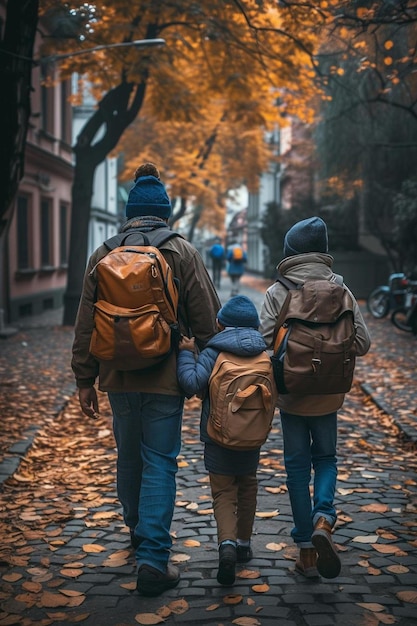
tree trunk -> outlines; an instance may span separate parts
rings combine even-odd
[[[63,324],[70,326],[74,325],[81,295],[88,251],[88,235],[95,170],[116,146],[124,131],[136,117],[142,105],[146,88],[146,76],[141,84],[137,84],[122,82],[106,94],[100,102],[98,107],[86,123],[78,137],[74,151],[76,161],[72,192],[71,232],[67,284],[67,288],[64,298],[64,309]],[[101,137],[97,142],[96,136]],[[104,132],[100,135],[102,128]]]
[[[63,324],[72,326],[75,322],[80,296],[82,289],[88,250],[88,238],[91,203],[95,171],[97,164],[92,163],[87,149],[78,154],[74,174],[74,180],[72,188],[72,207],[67,287],[64,297],[64,311]]]

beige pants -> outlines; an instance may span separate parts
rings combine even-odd
[[[227,539],[235,541],[238,538],[242,540],[250,540],[252,533],[255,514],[256,510],[257,490],[257,483],[256,472],[250,474],[235,476],[209,473],[213,502],[213,506],[217,527],[218,542],[220,543]]]

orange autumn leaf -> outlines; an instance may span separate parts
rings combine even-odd
[[[260,577],[260,573],[261,572],[253,570],[245,569],[237,573],[236,575],[238,578],[249,579],[253,579],[258,578]]]
[[[365,505],[361,507],[361,510],[368,512],[382,513],[388,511],[389,507],[385,504],[377,503],[373,503],[371,504]]]
[[[225,604],[229,604],[234,605],[239,603],[243,600],[243,596],[239,594],[230,594],[223,597],[223,601]]]
[[[189,610],[189,606],[188,602],[184,599],[183,598],[181,599],[172,601],[167,605],[171,612],[175,614],[182,614]]]
[[[163,623],[166,620],[160,616],[154,613],[140,613],[135,616],[135,621],[140,624],[145,625],[150,625]]]
[[[416,604],[417,602],[417,590],[404,590],[396,593],[397,598],[404,602]]]
[[[107,549],[98,544],[84,544],[82,547],[83,551],[87,553],[99,553],[106,550]]]
[[[252,590],[257,593],[264,593],[268,591],[269,591],[270,588],[268,584],[264,583],[266,584],[253,585],[252,588]]]

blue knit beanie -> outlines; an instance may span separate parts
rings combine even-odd
[[[260,323],[257,311],[251,300],[245,296],[241,295],[233,296],[228,302],[227,301],[217,314],[218,321],[225,327],[249,327],[257,329],[259,327]]]
[[[285,235],[284,244],[284,257],[311,252],[328,253],[328,242],[327,227],[324,221],[318,217],[312,217],[300,221],[293,225]]]
[[[166,191],[165,187],[159,179],[151,175],[139,177],[135,182],[135,184],[129,192],[128,201],[126,205],[126,217],[129,219],[141,216],[155,216],[163,219],[167,219],[171,216],[172,208],[171,203]]]

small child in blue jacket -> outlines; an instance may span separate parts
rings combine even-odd
[[[250,357],[262,353],[266,347],[265,341],[258,330],[259,322],[258,314],[254,305],[247,296],[239,295],[230,299],[219,311],[216,320],[220,332],[211,339],[197,358],[194,352],[194,339],[184,338],[180,341],[177,368],[179,382],[187,396],[204,393],[200,430],[200,436],[204,444],[204,459],[205,467],[209,474],[219,546],[219,562],[217,581],[225,586],[234,584],[236,562],[244,563],[249,561],[253,555],[250,543],[256,509],[257,491],[257,479],[256,474],[259,461],[260,449],[242,451],[225,448],[213,442],[207,434],[207,422],[210,409],[209,404],[208,382],[218,355],[223,350],[237,355]]]

